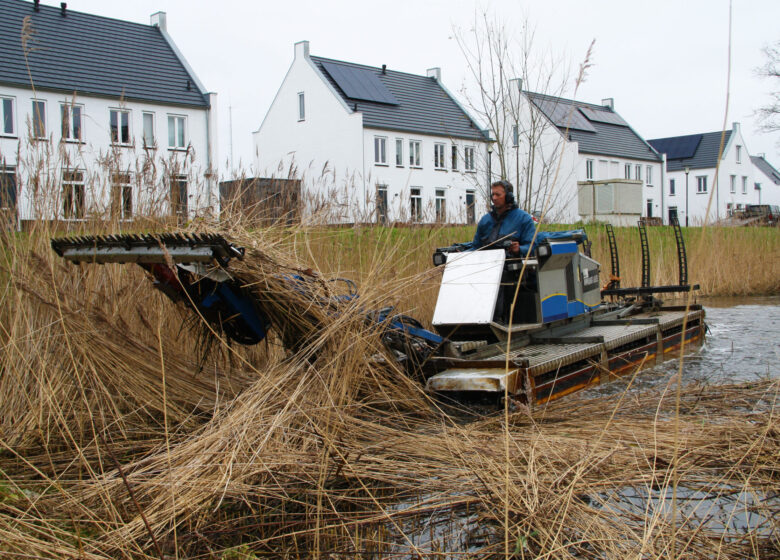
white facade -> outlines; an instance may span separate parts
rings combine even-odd
[[[511,80],[513,85],[510,89],[510,106],[505,112],[507,121],[503,124],[507,178],[518,188],[518,199],[522,207],[527,192],[532,191],[528,211],[541,212],[546,203],[546,220],[551,222],[572,223],[590,219],[590,212],[578,207],[578,181],[621,181],[625,179],[640,181],[642,185],[642,201],[633,212],[641,216],[662,216],[661,189],[664,176],[664,164],[659,161],[640,160],[635,158],[587,153],[581,150],[579,143],[568,139],[562,130],[552,122],[523,94],[519,95],[521,84],[520,80]],[[513,122],[512,114],[518,115],[517,122]],[[514,126],[519,128],[516,136],[513,130]],[[497,171],[494,164],[493,173]]]
[[[757,165],[753,166],[754,174],[755,188],[757,192],[758,200],[758,204],[780,205],[780,178],[769,176]],[[762,153],[758,156],[765,159]]]
[[[139,215],[154,216],[178,214],[183,220],[202,213],[218,213],[219,195],[216,181],[211,171],[217,161],[216,126],[216,93],[205,95],[211,108],[168,105],[93,96],[79,96],[46,90],[0,85],[0,180],[15,187],[15,194],[3,193],[3,198],[15,197],[17,221],[41,219],[81,221],[86,219],[116,217],[127,220]]]
[[[702,224],[706,221],[712,223],[728,217],[734,212],[744,209],[746,204],[758,204],[760,191],[755,188],[756,178],[756,171],[751,161],[739,124],[735,121],[729,140],[725,143],[717,175],[715,167],[703,168],[689,168],[687,175],[684,170],[667,171],[664,192],[665,220],[676,211],[680,224],[693,226]]]
[[[468,221],[467,201],[473,206],[479,199],[479,190],[487,181],[484,163],[487,153],[486,142],[473,141],[394,130],[368,128],[364,126],[362,113],[350,107],[319,71],[309,56],[309,43],[305,41],[295,44],[295,57],[259,129],[253,134],[256,157],[255,165],[258,175],[265,177],[301,179],[306,217],[334,223],[349,223],[383,221],[464,223]],[[476,219],[486,206],[477,202]]]

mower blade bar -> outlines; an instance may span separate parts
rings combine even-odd
[[[223,264],[233,258],[243,258],[244,250],[231,244],[220,235],[210,234],[161,234],[157,235],[149,234],[140,235],[127,234],[123,235],[86,236],[52,239],[51,244],[53,250],[60,256],[75,263],[136,263],[141,264],[174,262],[178,264],[211,262],[216,259]]]

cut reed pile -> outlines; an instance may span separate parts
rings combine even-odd
[[[376,360],[382,350],[376,329],[365,320],[365,312],[391,303],[410,310],[430,275],[391,233],[357,256],[302,231],[268,230],[252,233],[236,229],[225,234],[248,251],[245,259],[230,266],[272,309],[273,321],[287,329],[254,349],[227,344],[212,333],[210,352],[204,351],[204,327],[152,290],[140,268],[129,266],[76,267],[56,260],[44,231],[5,242],[0,392],[0,556],[98,558],[241,558],[464,557],[573,558],[765,558],[776,552],[780,503],[770,496],[779,485],[780,427],[776,413],[777,379],[736,386],[683,386],[678,407],[672,392],[572,398],[532,411],[521,407],[510,414],[479,417],[443,413],[398,367]],[[750,526],[729,532],[704,524],[663,492],[677,487],[721,497],[741,492],[752,496]],[[334,273],[361,281],[361,298],[334,311],[318,303],[333,288],[326,280]],[[327,270],[310,295],[291,289],[283,277],[311,268]],[[615,491],[660,496],[638,512],[615,500]],[[284,352],[279,338],[297,342],[297,352]]]

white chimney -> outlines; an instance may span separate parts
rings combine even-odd
[[[295,46],[295,58],[309,58],[310,49],[309,48],[309,40],[306,40],[295,43],[294,48]]]
[[[510,91],[515,91],[522,92],[522,79],[520,78],[509,79],[510,87]]]
[[[441,81],[441,69],[438,67],[433,67],[435,68],[431,68],[427,69],[427,76],[436,79],[437,81]]]
[[[167,32],[167,15],[165,11],[160,11],[151,15],[150,20],[151,25],[154,26],[159,27],[162,31]]]
[[[602,106],[609,108],[609,109],[614,111],[614,98],[606,98],[601,101]]]
[[[733,130],[734,134],[735,134],[739,133],[740,129],[740,123],[738,122],[733,122]]]

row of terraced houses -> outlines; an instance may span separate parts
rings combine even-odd
[[[500,143],[465,109],[445,86],[439,67],[420,74],[314,56],[307,40],[294,45],[292,62],[263,121],[253,135],[256,158],[253,166],[262,180],[280,179],[296,187],[304,218],[320,217],[329,222],[440,222],[473,223],[486,208],[489,182],[503,176],[516,183],[518,200],[531,211],[541,211],[547,199],[548,219],[561,222],[597,220],[629,224],[642,217],[693,224],[701,223],[710,205],[709,221],[724,218],[750,204],[780,204],[780,173],[761,155],[751,154],[737,122],[728,131],[646,140],[617,112],[613,98],[592,104],[524,90],[519,79],[510,82]],[[0,46],[5,64],[0,65],[0,204],[5,222],[18,226],[38,219],[76,221],[111,216],[128,221],[139,215],[171,215],[183,220],[220,211],[217,143],[216,94],[203,86],[168,33],[164,11],[152,15],[149,24],[129,22],[21,0],[0,0]]]

